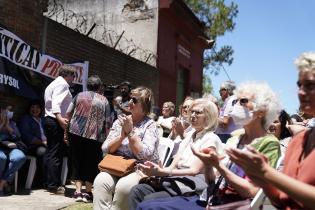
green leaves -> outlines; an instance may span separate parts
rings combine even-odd
[[[222,36],[227,32],[230,32],[234,30],[235,26],[234,18],[238,15],[238,6],[232,1],[229,5],[223,0],[184,0],[185,2],[192,10],[200,20],[205,23],[205,34],[211,39],[216,40],[217,37]],[[219,48],[216,43],[211,50],[205,50],[204,57],[204,68],[211,73],[217,75],[220,71],[224,67],[223,64],[231,65],[233,61],[233,51],[232,47],[227,45]]]

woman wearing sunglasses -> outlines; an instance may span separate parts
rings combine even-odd
[[[131,98],[129,102],[129,108],[132,115],[120,115],[111,128],[108,136],[102,146],[102,149],[105,154],[114,154],[123,156],[128,159],[132,158],[137,160],[137,162],[143,163],[148,160],[158,164],[159,159],[158,152],[158,132],[155,122],[147,116],[150,113],[153,96],[151,90],[145,87],[139,87],[131,91]],[[115,210],[128,210],[128,195],[131,188],[138,183],[141,177],[139,173],[135,172],[123,177],[118,177],[105,172],[100,172],[94,180],[94,189],[93,193],[94,197],[93,202],[93,210],[104,210],[108,209]]]
[[[263,188],[265,193],[276,207],[280,209],[314,209],[315,199],[315,177],[314,172],[315,150],[315,129],[313,128],[304,131],[294,136],[289,145],[285,155],[283,173],[277,171],[269,166],[265,156],[253,148],[248,148],[247,152],[240,151],[233,149],[227,151],[233,161],[244,169],[247,175],[258,185]],[[300,109],[304,112],[313,116],[315,115],[315,52],[311,52],[309,53],[304,53],[296,60],[296,64],[299,71],[298,82],[298,93],[300,104]]]
[[[280,147],[278,139],[272,135],[267,134],[267,130],[270,125],[277,117],[280,110],[280,105],[277,97],[268,85],[264,83],[251,82],[253,83],[243,83],[236,89],[235,93],[237,101],[231,114],[235,123],[243,127],[246,132],[241,135],[232,137],[227,141],[226,146],[242,149],[247,145],[251,145],[267,156],[271,165],[275,166],[276,162],[280,155]],[[216,149],[210,148],[203,149],[192,147],[193,154],[199,158],[205,166],[205,176],[209,184],[216,178],[213,168],[223,177],[220,187],[216,194],[217,201],[221,201],[220,205],[249,198],[253,198],[260,188],[247,179],[243,170],[235,164],[231,164],[228,157],[223,158]],[[207,202],[200,202],[198,195],[190,197],[178,196],[178,197],[148,201],[139,204],[137,210],[144,210],[155,209],[158,210],[178,210],[182,209],[199,210],[204,210]],[[209,205],[219,205],[211,199],[209,199]],[[209,185],[209,190],[211,189],[211,185]]]

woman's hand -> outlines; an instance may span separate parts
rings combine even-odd
[[[244,151],[239,149],[233,148],[226,149],[226,153],[230,156],[231,161],[232,161],[241,167],[242,167],[246,174],[256,183],[261,186],[266,184],[264,180],[264,176],[269,167],[267,157],[260,153],[250,146],[246,146],[247,150]]]
[[[146,161],[146,162],[143,163],[145,164],[138,164],[139,169],[146,175],[149,176],[157,176],[161,175],[162,168],[157,164],[154,163],[150,161]]]
[[[181,122],[178,118],[175,118],[172,122],[172,131],[177,135],[179,135],[182,139],[184,138],[183,133],[184,135],[184,130],[185,130]]]
[[[124,114],[123,114],[119,116],[118,117],[119,121],[122,127],[122,132],[121,134],[125,136],[129,134],[132,130],[133,128],[133,124],[131,115],[128,116]]]
[[[200,151],[199,151],[193,146],[191,146],[192,151],[194,155],[195,155],[203,162],[206,167],[213,167],[211,166],[218,168],[219,166],[220,160],[224,159],[223,155],[222,157],[218,155],[215,148],[213,147],[211,147],[205,148]]]

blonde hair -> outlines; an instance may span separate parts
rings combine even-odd
[[[153,93],[149,88],[142,86],[136,88],[131,90],[131,93],[135,94],[139,94],[140,95],[139,99],[143,110],[146,115],[150,114],[153,101]]]
[[[201,105],[203,109],[203,111],[206,117],[205,118],[205,127],[204,129],[208,131],[215,131],[218,125],[218,110],[216,105],[211,101],[207,99],[201,98],[194,100],[190,108],[191,111],[192,109],[193,107],[199,105]],[[190,120],[191,112],[190,110],[189,112],[189,118]]]
[[[294,61],[296,62],[294,62],[297,67],[299,71],[314,71],[315,73],[315,52],[304,52]]]

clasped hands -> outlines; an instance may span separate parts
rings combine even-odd
[[[133,129],[133,123],[131,115],[128,115],[122,114],[118,116],[118,119],[120,124],[122,128],[121,133],[121,137],[125,138]]]

